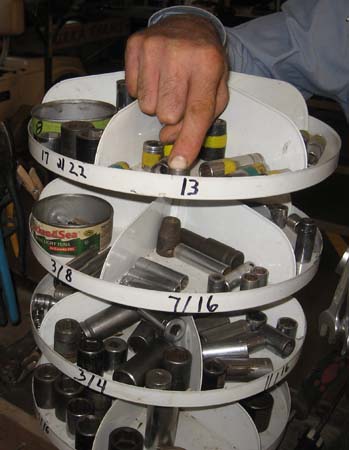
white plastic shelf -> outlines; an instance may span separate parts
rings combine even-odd
[[[340,147],[340,139],[334,130],[317,119],[307,117],[304,107],[304,102],[297,91],[285,83],[253,77],[246,81],[241,74],[236,81],[233,73],[230,85],[231,100],[222,116],[228,122],[228,156],[257,151],[263,154],[271,169],[291,169],[291,172],[268,176],[236,178],[207,178],[195,176],[173,176],[148,173],[137,170],[119,170],[106,167],[117,161],[126,160],[132,165],[139,166],[141,149],[144,140],[157,138],[160,128],[160,124],[157,119],[141,113],[136,102],[117,113],[109,123],[103,134],[96,156],[96,164],[88,164],[63,156],[48,149],[36,141],[29,129],[29,145],[32,156],[41,164],[54,173],[76,182],[102,189],[148,196],[195,200],[244,199],[264,197],[296,191],[318,183],[330,175],[337,166]],[[67,98],[83,98],[104,100],[114,103],[116,79],[123,75],[119,73],[108,77],[104,75],[84,78],[60,84],[47,94],[45,101]],[[310,133],[322,134],[327,140],[327,147],[317,166],[306,168],[307,162],[305,147],[297,127],[308,124]],[[266,94],[260,97],[263,101],[254,98],[259,85],[264,93],[270,92],[272,107],[262,102],[268,98]],[[283,97],[288,99],[288,105],[275,99]]]
[[[37,344],[47,359],[65,374],[79,382],[112,397],[127,400],[135,403],[164,405],[182,407],[199,407],[212,406],[236,401],[269,389],[281,381],[294,367],[300,355],[306,332],[306,322],[302,308],[296,299],[291,299],[264,310],[268,317],[268,322],[275,327],[279,317],[285,316],[294,318],[299,322],[295,350],[288,358],[283,359],[267,350],[261,350],[252,355],[256,357],[269,357],[273,360],[274,371],[269,374],[258,379],[247,383],[226,383],[224,389],[220,389],[208,391],[198,391],[196,386],[201,375],[197,372],[201,370],[199,358],[201,359],[201,346],[196,330],[192,327],[191,316],[187,316],[188,324],[188,331],[186,335],[184,345],[192,352],[195,363],[192,368],[195,375],[191,377],[196,381],[191,384],[191,389],[187,391],[156,391],[140,387],[136,387],[113,381],[108,373],[101,377],[88,372],[69,362],[53,350],[53,344],[55,323],[60,319],[69,317],[80,321],[85,319],[93,314],[110,306],[108,303],[92,298],[80,293],[76,293],[60,301],[46,314],[39,331],[33,326],[34,337]],[[46,276],[37,287],[35,292],[46,293],[51,293],[53,288],[52,277]],[[235,316],[230,320],[240,320],[244,315]],[[124,332],[126,336],[130,333],[133,327]]]

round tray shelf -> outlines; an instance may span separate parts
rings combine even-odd
[[[253,356],[260,357],[266,356],[272,359],[275,370],[268,375],[247,383],[226,383],[225,389],[220,389],[208,391],[191,390],[185,391],[157,391],[128,385],[111,380],[111,375],[107,374],[101,377],[82,369],[76,365],[69,362],[53,350],[53,339],[55,323],[61,318],[70,317],[80,321],[109,306],[109,304],[80,293],[76,293],[59,301],[46,315],[38,332],[33,325],[34,337],[39,347],[47,359],[65,374],[79,382],[97,391],[102,391],[107,395],[137,403],[163,405],[183,407],[201,407],[217,405],[236,401],[269,389],[282,380],[294,367],[300,355],[306,332],[306,324],[303,310],[296,299],[289,300],[264,310],[268,317],[268,322],[275,327],[278,317],[285,316],[296,318],[299,325],[297,334],[295,351],[287,358],[283,359],[266,350],[257,351]],[[192,350],[193,355],[201,355],[201,348],[196,329],[193,329],[189,321],[189,333],[187,333],[185,346]],[[46,293],[52,292],[52,277],[46,276],[38,286],[35,292]],[[198,372],[200,363],[196,363],[195,382],[202,376]],[[237,320],[244,317],[240,315],[230,320]],[[125,331],[125,336],[132,331],[130,330]]]
[[[116,194],[103,195],[99,193],[93,193],[110,202],[114,210],[114,227],[112,248],[108,256],[100,279],[89,276],[67,266],[68,258],[54,256],[45,252],[31,234],[31,245],[33,253],[40,263],[49,272],[71,286],[90,295],[128,306],[172,312],[198,313],[235,311],[268,305],[291,295],[307,284],[314,276],[318,268],[322,246],[322,234],[318,233],[313,257],[310,263],[305,264],[297,275],[293,248],[295,244],[296,234],[286,228],[282,230],[269,220],[245,205],[235,202],[220,202],[214,203],[201,202],[177,204],[165,199],[159,199],[153,202],[144,202],[140,198]],[[270,273],[270,283],[265,287],[247,291],[234,291],[226,293],[206,294],[207,274],[196,269],[174,258],[160,258],[154,251],[157,233],[162,217],[171,214],[181,218],[182,225],[205,236],[211,236],[243,251],[246,259],[268,268]],[[135,262],[140,256],[147,257],[189,275],[190,282],[185,291],[178,293],[141,289],[120,285],[116,282]],[[55,180],[46,187],[41,198],[56,194],[71,193],[91,193],[92,191],[61,180]],[[291,207],[290,211],[306,216],[297,209]],[[227,233],[227,223],[229,223],[229,233]],[[258,235],[254,238],[250,237],[255,235],[258,230]],[[67,277],[67,270],[71,276]]]

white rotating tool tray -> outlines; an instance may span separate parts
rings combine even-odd
[[[231,73],[230,84],[230,101],[222,117],[227,121],[228,131],[227,156],[253,152],[262,153],[271,169],[290,169],[290,172],[267,176],[235,178],[207,178],[195,176],[195,169],[192,175],[184,177],[148,173],[138,170],[143,142],[148,139],[157,139],[161,125],[157,119],[141,113],[136,101],[119,112],[112,118],[104,132],[97,151],[95,164],[88,164],[63,156],[48,149],[36,141],[29,128],[29,143],[31,154],[39,163],[61,176],[83,184],[109,190],[148,196],[196,200],[243,199],[263,197],[286,193],[306,188],[320,182],[331,174],[337,165],[340,147],[340,139],[334,130],[322,122],[308,116],[305,101],[296,89],[284,82]],[[116,91],[116,80],[124,76],[123,71],[113,74],[96,76],[67,80],[53,87],[45,97],[44,102],[62,99],[81,99],[102,100],[115,104]],[[307,168],[306,150],[299,129],[308,129],[310,133],[323,135],[327,141],[326,149],[317,165]],[[106,167],[122,159],[135,166],[135,170],[120,170]]]
[[[62,318],[73,318],[80,321],[110,306],[110,303],[104,302],[81,293],[77,293],[63,299],[50,309],[44,318],[39,331],[33,326],[34,337],[44,356],[60,370],[67,375],[92,389],[113,397],[143,404],[156,404],[161,406],[198,407],[217,405],[240,400],[270,388],[281,381],[294,367],[300,355],[306,332],[306,322],[302,308],[296,299],[281,302],[277,305],[263,310],[268,315],[268,323],[275,326],[279,317],[285,316],[295,318],[298,322],[298,328],[295,348],[292,354],[284,359],[267,350],[263,350],[253,353],[253,357],[268,357],[272,359],[274,370],[269,374],[251,382],[226,383],[225,388],[207,391],[200,391],[202,371],[201,346],[198,334],[191,316],[185,316],[187,323],[187,332],[181,344],[188,348],[193,354],[193,366],[190,389],[186,391],[158,391],[141,387],[136,387],[113,381],[111,374],[106,374],[102,377],[91,373],[66,360],[53,349],[53,344],[55,323]],[[47,275],[39,284],[34,293],[40,293],[53,294],[53,278]],[[135,325],[125,331],[124,335],[126,339],[135,327]],[[245,317],[244,315],[231,317],[232,322]]]
[[[52,256],[40,247],[31,234],[32,251],[38,260],[50,273],[76,289],[106,300],[130,306],[173,312],[200,313],[235,311],[267,305],[293,294],[309,282],[316,273],[322,249],[322,237],[318,232],[312,260],[303,266],[300,273],[296,276],[296,266],[293,248],[297,235],[290,230],[282,230],[269,220],[255,210],[235,201],[209,202],[182,202],[158,199],[153,202],[147,201],[142,197],[129,196],[122,194],[96,192],[62,180],[54,180],[44,190],[40,198],[63,193],[82,193],[100,196],[112,204],[114,211],[113,245],[104,265],[101,279],[97,279],[65,266],[69,258]],[[207,274],[174,258],[159,257],[155,251],[157,234],[162,217],[168,215],[174,215],[180,218],[183,226],[204,236],[214,238],[242,251],[246,261],[250,260],[256,264],[267,267],[270,273],[269,284],[265,287],[252,290],[213,294],[207,294]],[[190,282],[185,291],[178,293],[141,289],[119,285],[117,281],[142,255],[189,275]],[[68,269],[72,277],[65,277]],[[294,211],[304,216],[298,209]]]

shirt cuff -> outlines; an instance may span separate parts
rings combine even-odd
[[[185,14],[190,14],[202,17],[207,19],[213,24],[217,31],[220,37],[223,47],[226,43],[226,32],[224,27],[220,20],[215,16],[209,12],[203,9],[195,7],[189,6],[173,6],[158,11],[151,16],[148,22],[148,26],[154,25],[159,22],[163,19],[170,16],[174,15]]]

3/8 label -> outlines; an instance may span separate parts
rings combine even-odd
[[[204,296],[199,296],[199,298],[191,296],[183,297],[179,296],[169,295],[168,298],[175,301],[173,309],[173,313],[185,313],[190,304],[191,308],[196,308],[196,312],[191,309],[191,312],[195,312],[199,313],[204,312],[213,313],[217,311],[219,307],[218,303],[214,303],[214,295],[209,295],[208,297]]]
[[[94,390],[98,391],[103,394],[104,393],[107,386],[107,380],[96,375],[85,371],[81,368],[80,367],[76,369],[78,369],[79,373],[78,375],[73,377],[76,381]]]
[[[72,279],[73,273],[71,268],[66,267],[55,260],[55,259],[51,258],[51,271],[54,276],[65,283],[71,283]]]

